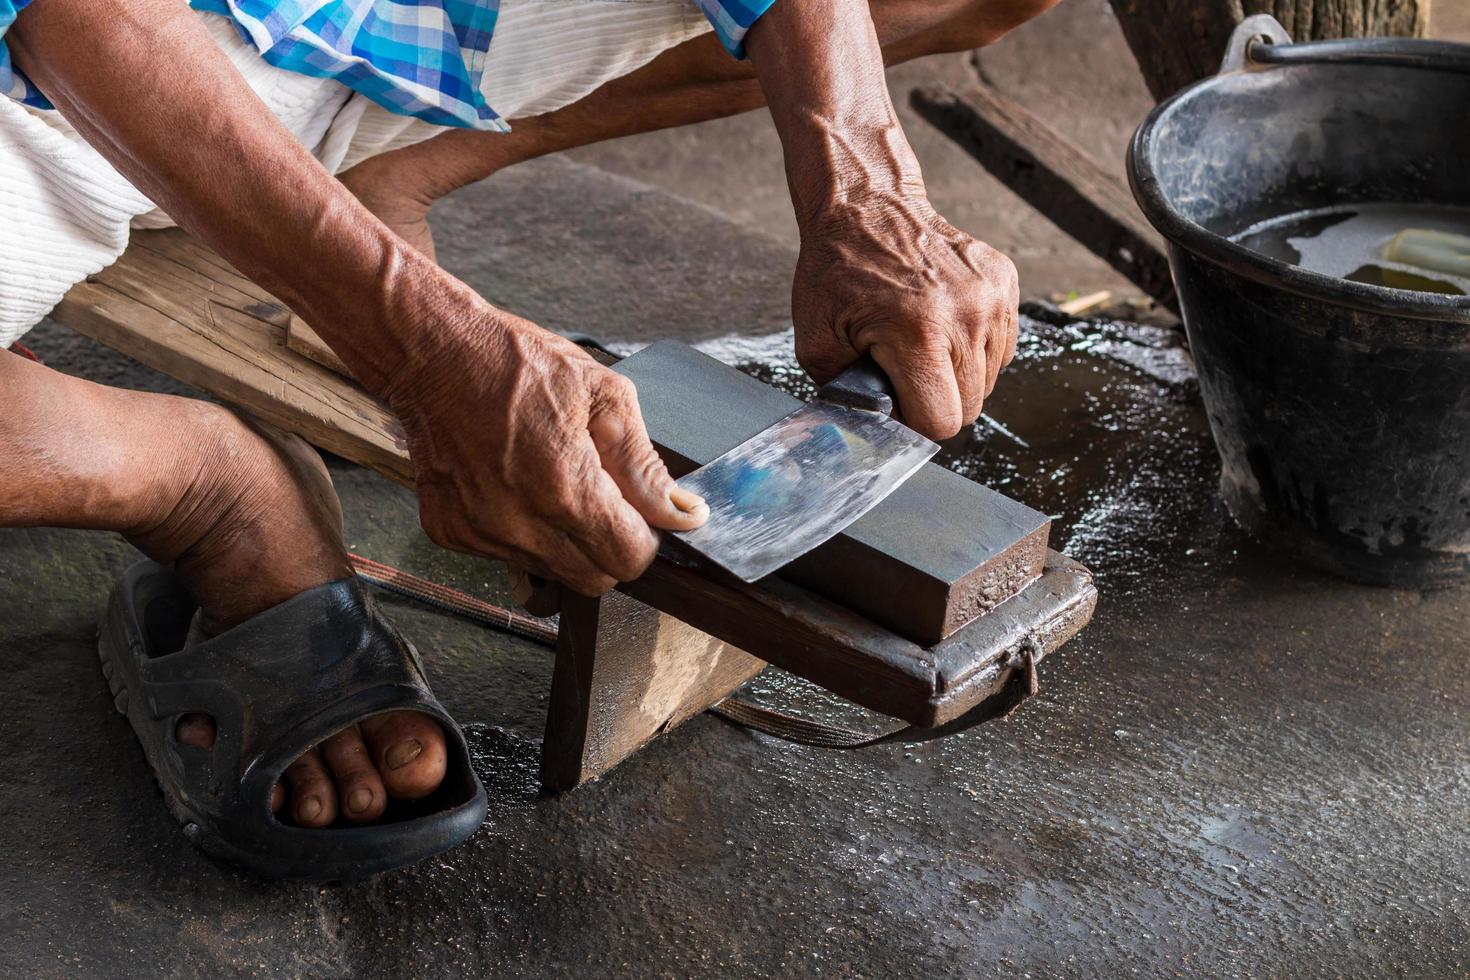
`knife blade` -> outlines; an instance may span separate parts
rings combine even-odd
[[[710,507],[709,518],[701,528],[672,535],[685,546],[748,583],[762,578],[835,536],[884,499],[938,452],[939,446],[893,419],[893,393],[889,380],[872,358],[866,355],[819,391],[816,399],[677,482],[680,486],[702,496]]]

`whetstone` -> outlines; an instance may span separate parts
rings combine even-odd
[[[1039,578],[1045,562],[1050,520],[1038,512],[931,462],[850,528],[776,574],[924,646],[935,644]],[[665,340],[623,359],[612,368],[634,381],[650,437],[676,477],[701,466],[788,415],[800,401],[684,344]]]

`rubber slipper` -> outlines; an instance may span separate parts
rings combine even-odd
[[[101,624],[98,652],[118,710],[129,718],[169,807],[189,840],[212,857],[267,877],[349,881],[414,863],[458,845],[485,821],[486,795],[472,767],[462,732],[430,692],[416,650],[383,618],[357,579],[340,580],[309,590],[210,640],[186,644],[197,604],[172,570],[150,561],[130,567],[115,586]],[[386,815],[372,824],[310,829],[283,823],[270,811],[271,793],[286,768],[303,752],[351,724],[381,712],[411,710],[433,717],[445,731],[448,759],[444,781],[434,793],[418,802],[391,801]],[[180,744],[175,736],[179,717],[195,711],[213,717],[216,742],[210,750]]]

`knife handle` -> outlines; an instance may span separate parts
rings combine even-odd
[[[865,354],[834,379],[822,387],[817,394],[820,399],[832,404],[893,415],[895,391],[887,375],[870,355]]]

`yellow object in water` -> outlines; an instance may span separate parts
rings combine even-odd
[[[1470,237],[1446,232],[1424,229],[1406,229],[1394,237],[1384,249],[1384,257],[1389,261],[1463,277],[1470,278]]]

